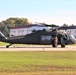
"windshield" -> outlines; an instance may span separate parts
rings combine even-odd
[[[70,39],[74,39],[75,40],[74,36],[72,35],[68,35],[67,38]]]
[[[72,39],[75,39],[73,35],[70,35],[71,40]]]

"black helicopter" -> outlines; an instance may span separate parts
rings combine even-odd
[[[60,44],[62,48],[66,46],[64,45],[71,44],[75,44],[76,42],[76,40],[72,35],[60,30],[59,31],[56,27],[56,29],[50,30],[42,30],[34,31],[33,33],[25,35],[26,36],[21,36],[9,37],[5,37],[1,31],[0,34],[0,41],[8,43],[11,43],[5,47],[8,48],[10,47],[8,46],[11,46],[13,44],[36,44],[40,45],[38,44],[45,45],[50,45],[50,44],[54,47],[56,47]]]

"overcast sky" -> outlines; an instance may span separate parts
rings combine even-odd
[[[0,0],[0,21],[3,20],[4,20],[10,17],[21,17],[28,18],[30,22],[38,22],[50,24],[54,24],[63,25],[64,23],[69,24],[69,25],[74,24],[76,25],[76,0]]]

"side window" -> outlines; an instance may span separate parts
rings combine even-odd
[[[71,34],[71,29],[70,32]]]
[[[46,41],[44,40],[49,40],[47,41],[51,40],[51,36],[49,35],[42,35],[41,38],[41,40]]]

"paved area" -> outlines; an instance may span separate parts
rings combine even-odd
[[[1,47],[0,45],[0,51],[76,51],[76,46],[68,46],[68,44],[65,48],[61,48],[59,45],[57,48],[53,48],[52,46],[48,45],[38,45],[36,46],[32,45],[28,45],[26,46],[20,46],[22,47],[17,46],[13,46],[9,48],[5,48],[4,46]]]

